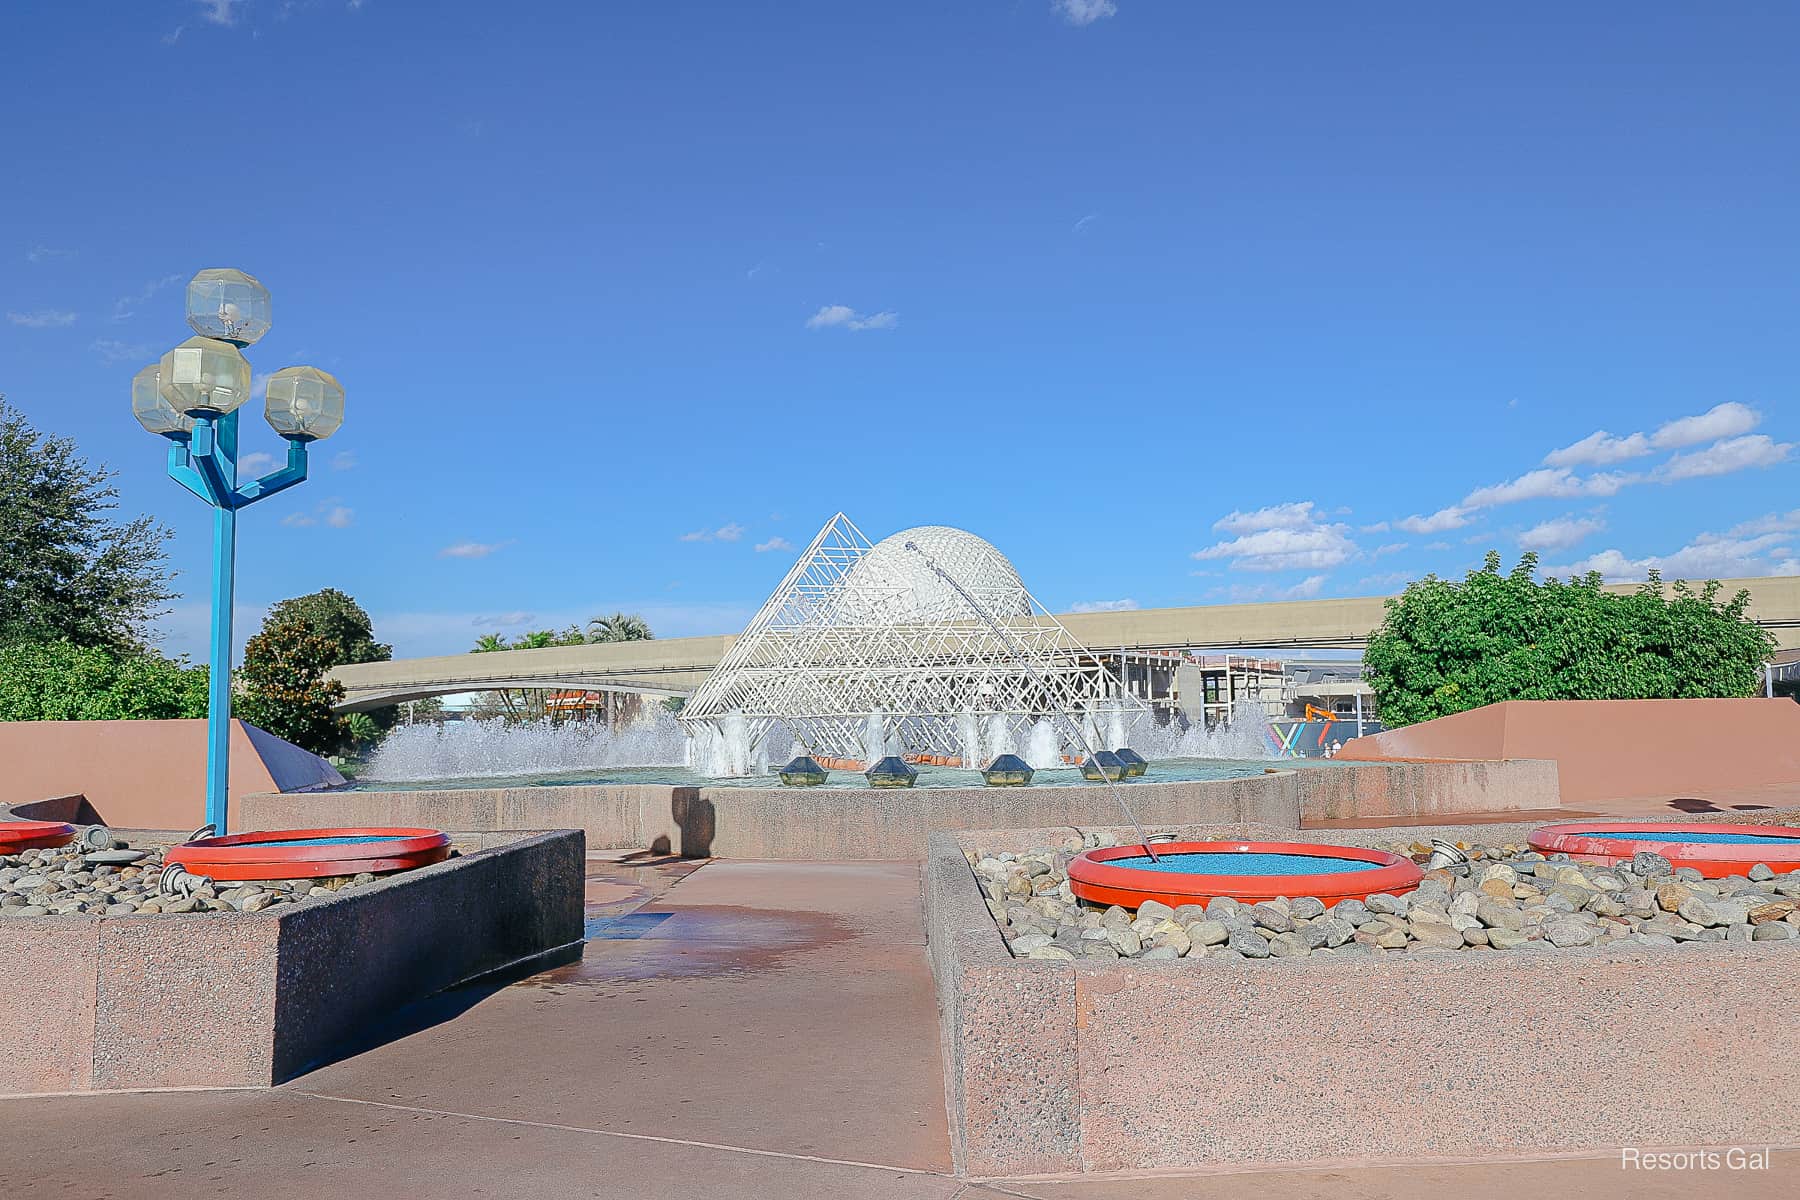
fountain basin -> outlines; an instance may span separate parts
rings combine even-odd
[[[1586,862],[1627,862],[1638,852],[1651,852],[1664,856],[1674,867],[1692,867],[1709,879],[1743,874],[1759,863],[1778,871],[1800,870],[1800,828],[1708,822],[1568,822],[1543,826],[1529,834],[1528,844],[1544,853],[1564,853]]]
[[[1152,861],[1142,846],[1118,846],[1086,851],[1069,862],[1069,884],[1077,897],[1091,903],[1137,908],[1147,899],[1177,907],[1223,896],[1250,903],[1279,897],[1315,896],[1328,905],[1344,899],[1364,899],[1375,893],[1397,894],[1414,890],[1424,875],[1421,867],[1390,851],[1312,843],[1259,842],[1176,842],[1156,845],[1157,859]]]
[[[329,828],[252,832],[200,839],[171,848],[165,856],[165,863],[178,865],[191,873],[226,881],[331,877],[404,870],[443,861],[449,854],[449,836],[442,831],[422,828]]]
[[[36,848],[53,848],[69,844],[75,837],[75,826],[64,822],[25,820],[0,821],[0,854],[15,854],[22,850]]]

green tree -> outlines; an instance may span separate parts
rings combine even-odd
[[[392,645],[375,642],[370,615],[350,596],[334,588],[325,588],[313,593],[281,601],[273,606],[264,621],[264,630],[283,624],[298,622],[332,645],[330,667],[348,664],[392,660]],[[351,721],[351,742],[358,746],[370,744],[398,721],[398,707],[390,705],[368,710]]]
[[[163,613],[172,596],[163,548],[169,533],[145,516],[121,523],[113,518],[117,497],[113,472],[89,465],[69,439],[41,436],[18,411],[0,398],[0,645],[65,640],[79,646],[100,646],[126,652],[144,647],[151,622]]]
[[[610,615],[591,618],[588,624],[588,641],[596,643],[624,642],[642,640],[653,640],[655,635],[643,617],[638,615],[616,612]]]
[[[1457,583],[1427,576],[1387,603],[1383,624],[1372,635],[1364,657],[1364,677],[1375,692],[1384,724],[1396,727],[1507,700],[1616,699],[1749,696],[1756,692],[1761,666],[1774,647],[1774,638],[1747,618],[1749,594],[1744,591],[1721,603],[1716,579],[1695,590],[1680,581],[1667,589],[1656,572],[1635,593],[1619,594],[1604,590],[1598,572],[1567,580],[1536,580],[1537,556],[1527,553],[1512,571],[1502,574],[1499,553],[1489,552],[1484,567]]]
[[[119,652],[96,646],[78,646],[68,641],[21,644],[0,648],[0,721],[162,719],[204,717],[207,705],[207,669],[149,652]]]
[[[242,690],[235,704],[236,716],[319,755],[341,752],[352,738],[350,722],[332,709],[345,695],[342,684],[325,676],[334,663],[337,647],[330,639],[315,632],[305,620],[295,619],[268,624],[247,642],[237,680]]]
[[[326,588],[310,594],[281,601],[272,607],[265,622],[265,626],[296,620],[304,622],[316,634],[332,642],[334,665],[386,661],[392,659],[392,645],[375,642],[370,615],[350,596],[334,588]]]

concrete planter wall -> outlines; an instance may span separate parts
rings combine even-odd
[[[241,824],[266,829],[395,824],[462,830],[581,828],[595,848],[655,847],[686,855],[742,859],[921,859],[934,830],[1110,826],[1124,819],[1112,790],[1100,785],[1012,788],[896,789],[685,787],[662,785],[579,785],[386,792],[368,791],[250,795],[235,801]],[[1271,770],[1263,774],[1228,780],[1161,782],[1151,778],[1122,785],[1139,820],[1149,829],[1184,823],[1253,821],[1292,829],[1305,820],[1436,815],[1552,808],[1557,805],[1556,764],[1530,760],[1494,762],[1372,763],[1355,766]]]
[[[1564,951],[1553,954],[1474,953],[1358,959],[1058,963],[1012,959],[983,901],[961,847],[1050,844],[1056,832],[933,836],[925,874],[928,943],[939,993],[956,1166],[977,1177],[1055,1172],[1588,1151],[1613,1147],[1790,1144],[1800,1137],[1789,1066],[1800,1053],[1800,942]]]
[[[301,1073],[353,1033],[405,1004],[480,975],[577,950],[582,936],[584,845],[579,831],[493,838],[490,847],[317,901],[244,914],[0,917],[0,1094],[191,1086],[268,1085]]]

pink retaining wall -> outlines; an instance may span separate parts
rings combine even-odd
[[[1247,961],[1047,962],[1012,959],[962,855],[962,846],[1053,845],[1061,830],[934,835],[925,878],[928,944],[939,994],[953,1142],[958,1167],[973,1176],[1382,1159],[1496,1157],[1648,1146],[1790,1144],[1800,1139],[1800,1111],[1792,1102],[1791,1065],[1800,1054],[1800,942],[1693,944],[1678,947]],[[1255,836],[1241,827],[1215,836]]]
[[[0,805],[27,803],[70,794],[84,795],[99,821],[121,828],[189,831],[204,823],[206,724],[205,720],[121,721],[0,722]],[[254,793],[336,786],[344,782],[338,772],[322,759],[260,729],[232,721],[230,789],[233,799]]]
[[[240,914],[0,917],[0,1094],[171,1087],[266,1086],[302,1073],[356,1032],[406,1004],[476,976],[560,952],[577,953],[582,934],[584,842],[574,831],[502,836],[489,847],[322,900]]]
[[[1625,798],[1693,795],[1800,783],[1800,705],[1788,699],[1689,699],[1613,701],[1517,701],[1501,703],[1352,740],[1345,745],[1340,758],[1367,761],[1402,759],[1547,759],[1556,761],[1564,805]]]

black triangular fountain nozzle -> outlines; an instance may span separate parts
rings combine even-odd
[[[890,755],[882,758],[865,771],[865,776],[871,786],[878,788],[910,788],[916,783],[918,771],[898,756]]]
[[[1125,763],[1114,752],[1102,750],[1092,754],[1082,762],[1080,769],[1084,779],[1097,782],[1117,782],[1127,777],[1128,771]]]
[[[1030,784],[1034,774],[1033,769],[1018,755],[1008,753],[999,755],[980,771],[987,786],[1024,786]]]
[[[827,770],[813,758],[806,755],[799,755],[778,770],[778,776],[783,786],[806,787],[819,786],[827,781]]]

